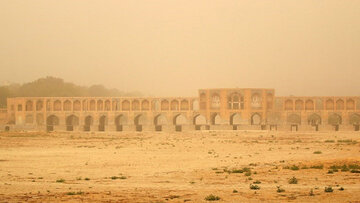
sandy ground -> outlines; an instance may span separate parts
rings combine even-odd
[[[360,174],[350,167],[355,168],[360,165],[360,132],[305,133],[283,132],[209,131],[211,132],[171,133],[51,133],[0,133],[0,202],[59,202],[64,201],[77,202],[81,201],[114,202],[208,202],[204,199],[211,194],[220,197],[220,202],[360,202]],[[344,165],[348,166],[349,171],[328,172],[331,165]],[[298,180],[297,184],[289,184],[289,179],[294,177]],[[250,184],[260,186],[259,190],[250,190]],[[240,171],[232,171],[249,167],[251,173]],[[333,192],[324,192],[326,186],[332,186]],[[277,193],[277,186],[286,191]],[[322,164],[322,169],[310,168]]]

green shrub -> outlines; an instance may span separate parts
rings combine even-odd
[[[280,187],[282,186],[277,186],[277,192],[280,193],[284,192],[286,191],[282,188]]]
[[[314,151],[313,154],[322,154],[322,152],[320,151]]]
[[[333,192],[333,190],[331,186],[327,187],[326,186],[324,191],[327,192]]]
[[[211,194],[205,197],[206,202],[207,201],[217,201],[221,199],[219,196],[216,196],[212,194]]]
[[[238,193],[238,191],[234,189],[233,192],[234,193]]]
[[[250,189],[253,190],[258,190],[261,188],[257,185],[250,184]]]
[[[323,165],[314,165],[309,167],[312,169],[323,169]]]
[[[292,184],[297,184],[298,182],[297,178],[293,177],[287,181],[289,182],[287,183]]]
[[[254,184],[261,184],[261,181],[257,180],[252,183]]]
[[[58,183],[64,183],[66,181],[63,179],[59,179],[55,181]]]
[[[299,170],[299,167],[295,165],[294,165],[289,168],[292,170]]]

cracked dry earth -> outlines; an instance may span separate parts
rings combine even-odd
[[[212,197],[218,202],[360,202],[360,132],[318,132],[314,133],[253,131],[205,131],[207,132],[159,133],[150,132],[138,133],[132,132],[110,133],[56,133],[16,132],[0,134],[0,202],[155,202],[205,202]],[[325,187],[331,187],[332,192],[325,192]],[[296,184],[288,183],[294,176]]]

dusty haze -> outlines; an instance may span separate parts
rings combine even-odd
[[[52,1],[48,0],[28,1],[0,1],[0,81],[25,82],[49,75],[63,78],[68,81],[84,85],[99,83],[109,87],[127,91],[138,90],[146,94],[164,96],[196,95],[197,88],[224,87],[271,87],[276,89],[276,95],[359,95],[360,79],[360,0],[337,1],[326,0],[300,1],[255,1],[180,1],[176,0],[140,1],[116,1]]]

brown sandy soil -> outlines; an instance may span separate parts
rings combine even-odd
[[[354,132],[306,133],[281,132],[212,131],[208,132],[184,133],[13,133],[0,133],[0,202],[64,202],[94,201],[101,202],[206,202],[205,197],[211,194],[221,197],[220,202],[360,202],[360,173],[356,173],[356,164],[360,165],[360,133]],[[348,170],[328,173],[330,165],[345,165]],[[246,172],[232,173],[232,169],[242,169],[246,167],[251,169],[251,174]],[[262,182],[257,184],[261,189],[252,191],[249,186],[256,180]],[[289,184],[288,180],[294,176],[298,180],[298,184]],[[323,190],[330,185],[334,191],[328,193]],[[277,193],[277,186],[286,191]],[[310,168],[322,164],[322,169]],[[314,154],[315,150],[322,153]],[[339,190],[342,186],[345,190]],[[312,189],[313,195],[309,194]]]

